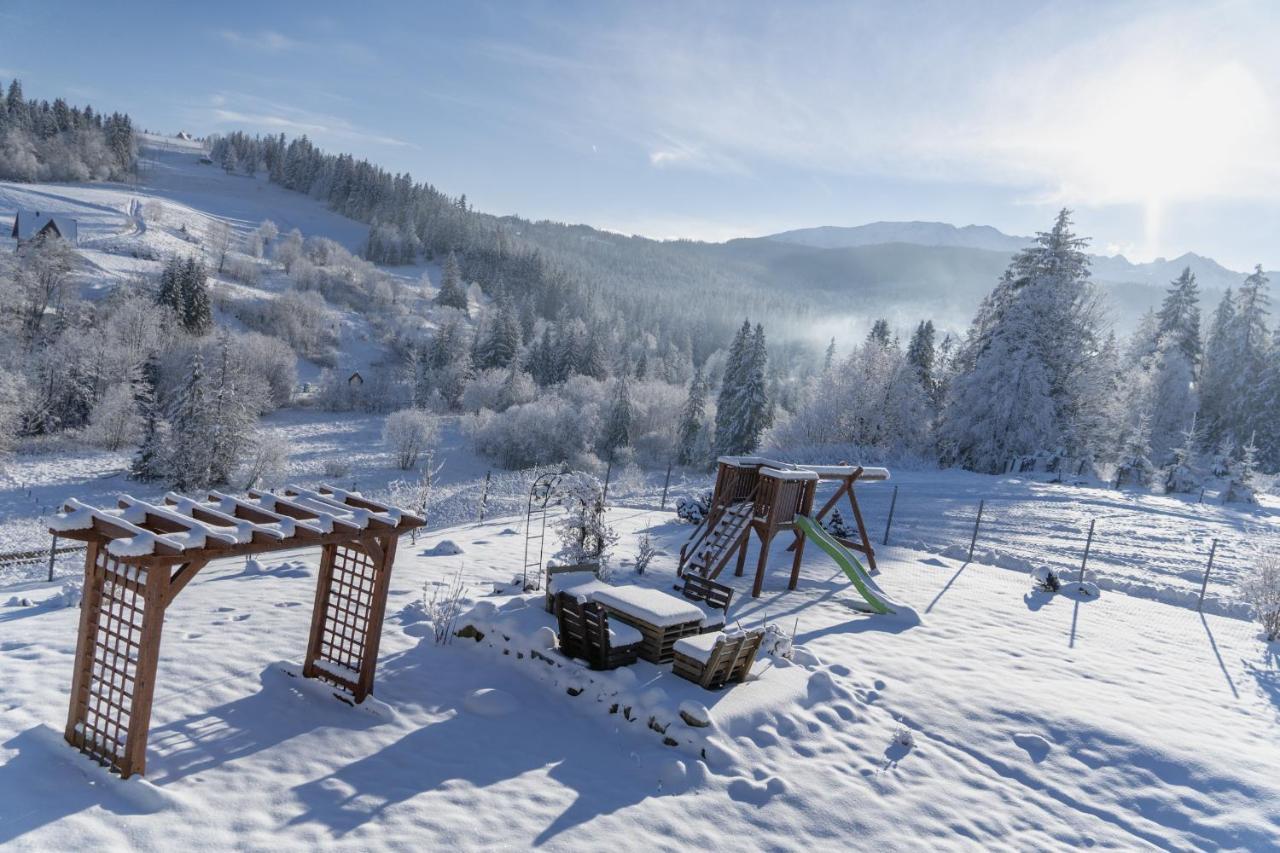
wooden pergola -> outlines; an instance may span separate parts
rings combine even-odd
[[[125,777],[145,771],[145,753],[166,607],[210,560],[318,545],[322,553],[303,674],[348,690],[357,704],[372,692],[389,579],[399,536],[426,521],[404,510],[328,486],[313,490],[291,486],[278,495],[251,489],[247,498],[211,491],[204,500],[169,492],[162,505],[122,496],[115,508],[97,508],[72,499],[50,521],[51,533],[87,543],[83,600],[65,738],[69,743]]]

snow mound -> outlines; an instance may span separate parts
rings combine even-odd
[[[680,702],[679,709],[679,714],[686,724],[692,727],[703,728],[711,725],[711,717],[710,712],[703,704],[690,700]]]
[[[463,549],[452,540],[446,539],[423,551],[423,556],[454,556],[464,554]]]
[[[480,716],[489,717],[503,717],[513,713],[518,709],[518,704],[513,696],[505,691],[495,688],[482,688],[470,692],[464,699],[464,707],[469,711]]]
[[[1052,748],[1052,742],[1039,734],[1031,733],[1014,733],[1011,738],[1020,747],[1025,750],[1033,762],[1039,763],[1047,757]]]

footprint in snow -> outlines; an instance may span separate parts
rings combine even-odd
[[[250,618],[251,614],[247,613],[243,613],[234,617],[234,621],[244,621]]]
[[[1043,736],[1033,733],[1016,733],[1011,736],[1017,745],[1026,751],[1034,763],[1040,763],[1047,757],[1052,748],[1052,743]]]

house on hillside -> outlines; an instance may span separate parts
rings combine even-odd
[[[18,248],[33,240],[40,238],[54,238],[66,240],[74,246],[78,241],[78,224],[76,219],[63,215],[37,211],[19,210],[15,215],[11,236],[16,239]]]

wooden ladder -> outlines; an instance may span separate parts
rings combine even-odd
[[[723,510],[708,527],[704,535],[693,544],[691,555],[682,554],[682,573],[692,571],[704,577],[714,577],[723,566],[734,547],[740,543],[741,537],[752,517],[754,503],[749,499],[731,505]]]

